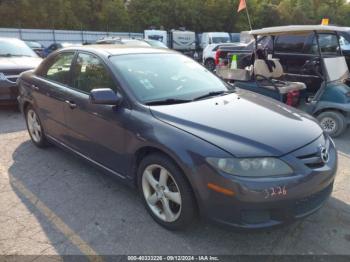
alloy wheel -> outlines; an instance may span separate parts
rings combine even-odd
[[[42,139],[42,129],[37,115],[34,110],[30,109],[29,109],[27,113],[27,123],[30,134],[35,143],[40,143]]]
[[[337,127],[337,123],[336,122],[333,118],[327,117],[323,118],[320,122],[320,124],[323,130],[328,133],[331,133],[335,131]]]
[[[175,180],[169,171],[163,167],[159,165],[151,165],[146,167],[143,173],[142,178],[142,188],[145,199],[147,204],[153,213],[160,219],[165,222],[172,222],[176,221],[179,217],[181,213],[182,201],[181,194],[178,186]]]

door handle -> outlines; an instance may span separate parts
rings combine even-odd
[[[39,89],[39,87],[33,84],[31,86],[32,89],[38,91]]]
[[[66,99],[65,103],[68,104],[71,109],[73,109],[77,108],[77,106],[74,102],[67,100]]]

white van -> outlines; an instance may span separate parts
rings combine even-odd
[[[147,40],[156,40],[161,42],[165,44],[166,45],[168,45],[167,32],[168,31],[160,30],[145,30],[144,33],[144,38]]]
[[[231,40],[229,33],[223,32],[206,32],[202,34],[201,43],[200,45],[202,49],[204,49],[210,44],[228,43],[232,41]]]

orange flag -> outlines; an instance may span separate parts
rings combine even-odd
[[[246,7],[246,1],[244,0],[240,0],[240,4],[239,5],[237,13],[238,12],[239,12],[245,9]]]

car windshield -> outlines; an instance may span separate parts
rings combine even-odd
[[[153,47],[166,48],[168,47],[162,42],[155,40],[147,40],[145,41]]]
[[[36,42],[27,41],[26,44],[31,48],[42,48],[42,45],[40,43]]]
[[[192,100],[210,93],[230,91],[228,86],[205,68],[193,60],[185,56],[178,54],[168,54],[135,54],[116,56],[110,58],[112,62],[119,71],[139,101],[146,104],[155,101],[162,101],[171,99],[176,100]]]
[[[0,56],[7,56],[5,57],[18,56],[37,57],[37,55],[25,42],[18,40],[4,40],[0,39]]]
[[[230,41],[229,37],[212,37],[212,42],[215,43],[226,43],[230,42]]]

